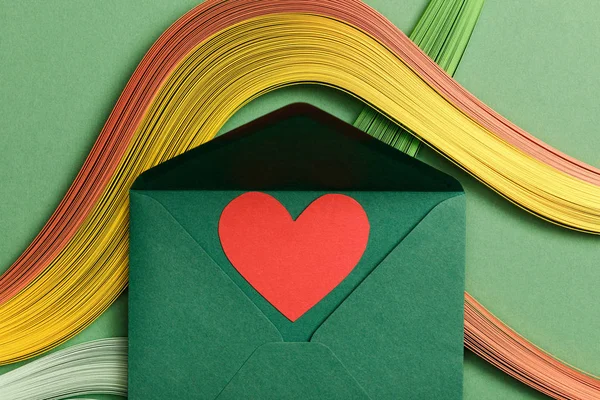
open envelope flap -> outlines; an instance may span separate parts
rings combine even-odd
[[[350,125],[308,104],[296,103],[266,115],[148,170],[138,177],[132,188],[138,190],[330,190],[410,191],[463,192],[457,180],[383,143]]]
[[[373,399],[461,399],[462,393],[464,257],[465,241],[465,206],[464,195],[458,195],[437,205],[361,284],[316,331],[311,341],[327,345]]]
[[[369,397],[330,350],[325,346],[314,343],[270,343],[259,347],[217,398],[219,400],[259,399],[264,400],[298,399],[307,400],[336,399],[345,400],[369,400]]]
[[[283,340],[277,330],[268,320],[173,218],[165,208],[150,197],[140,193],[131,192],[131,234],[129,316],[129,399],[142,399],[193,398],[214,399],[253,352],[264,343]]]

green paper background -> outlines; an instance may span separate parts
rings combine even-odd
[[[172,22],[198,2],[189,0],[81,1],[56,0],[48,2],[2,0],[0,4],[0,226],[0,272],[7,268],[36,235],[69,187],[129,76],[149,46]],[[422,149],[419,158],[459,178],[467,193],[467,290],[505,322],[538,345],[566,361],[595,374],[600,374],[600,242],[597,237],[568,231],[535,218],[499,197],[428,149]],[[455,78],[483,101],[536,136],[572,156],[600,168],[600,106],[598,102],[600,53],[596,48],[600,40],[600,3],[591,0],[574,3],[551,1],[487,0],[479,21]],[[358,100],[334,90],[315,86],[300,86],[279,90],[255,100],[238,112],[226,126],[225,131],[293,101],[307,101],[351,123],[363,106]],[[495,369],[471,354],[465,353],[464,399],[531,399],[544,397]],[[126,296],[122,296],[101,318],[66,345],[102,337],[126,334]],[[395,1],[367,1],[407,33],[411,30],[427,4],[427,0]],[[0,367],[0,373],[15,367]]]

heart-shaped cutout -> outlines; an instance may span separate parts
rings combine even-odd
[[[224,209],[219,221],[219,237],[226,256],[239,273],[268,301],[292,322],[296,320],[332,291],[355,267],[366,249],[370,227],[366,213],[361,205],[351,197],[339,194],[328,194],[318,198],[307,207],[297,219],[293,220],[286,208],[272,196],[259,192],[248,192],[232,200]]]

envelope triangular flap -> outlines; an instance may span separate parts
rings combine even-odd
[[[217,396],[253,352],[263,344],[283,340],[277,330],[186,231],[173,218],[167,209],[151,197],[139,192],[133,192],[131,197],[129,327],[128,375],[130,399],[145,399],[189,398],[212,399]]]
[[[311,400],[332,399],[359,400],[369,400],[370,398],[343,365],[327,347],[316,343],[268,343],[258,348],[219,395],[216,400],[293,399]]]
[[[326,345],[335,354],[370,397],[376,399],[462,399],[463,321],[465,246],[465,195],[458,195],[443,201],[433,208],[412,231],[348,297],[314,334],[311,341]]]
[[[429,166],[394,149],[348,124],[308,104],[296,103],[277,110],[153,168],[142,174],[133,185],[132,189],[143,190],[356,190],[382,191],[440,191],[457,192],[462,191],[460,184],[453,178]]]

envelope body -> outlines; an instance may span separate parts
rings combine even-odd
[[[138,399],[461,399],[462,390],[465,205],[462,189],[456,180],[375,140],[319,110],[306,105],[295,105],[276,111],[152,169],[139,177],[130,192],[129,397]],[[224,254],[218,232],[219,219],[227,204],[250,190],[273,195],[295,219],[315,200],[330,193],[347,195],[362,205],[371,227],[365,251],[353,270],[325,297],[292,323],[246,281]]]

